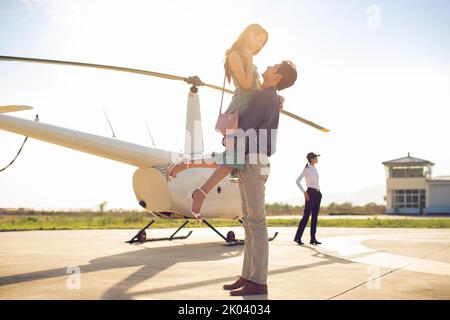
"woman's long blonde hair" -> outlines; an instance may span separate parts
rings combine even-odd
[[[244,46],[249,40],[249,36],[250,32],[253,32],[255,36],[261,34],[265,34],[265,41],[261,48],[253,54],[257,55],[262,48],[264,47],[268,40],[268,33],[261,25],[257,24],[251,24],[247,26],[230,48],[226,52],[225,57],[225,61],[224,66],[228,82],[230,82],[231,76],[230,72],[228,69],[228,57],[231,52],[235,51],[241,54],[241,51]]]

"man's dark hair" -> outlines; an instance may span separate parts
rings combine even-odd
[[[277,90],[280,91],[285,89],[293,85],[295,82],[297,78],[297,74],[296,67],[292,62],[288,61],[283,61],[281,65],[279,67],[277,71],[277,74],[281,75],[282,77],[278,84],[277,85]]]

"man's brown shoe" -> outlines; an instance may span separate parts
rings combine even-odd
[[[244,278],[240,277],[238,280],[231,284],[227,284],[223,285],[223,289],[226,290],[235,290],[240,288],[247,284],[248,280]]]
[[[264,285],[260,284],[250,281],[247,282],[247,283],[242,289],[230,292],[230,295],[235,296],[258,295],[261,294],[267,294],[268,290],[267,285]]]

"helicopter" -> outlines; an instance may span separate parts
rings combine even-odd
[[[206,168],[189,168],[179,173],[173,178],[169,176],[170,167],[182,159],[191,159],[206,158],[210,156],[204,152],[199,93],[199,87],[205,87],[233,94],[234,92],[226,88],[205,83],[197,76],[184,77],[145,70],[106,65],[68,61],[9,56],[0,56],[0,61],[13,62],[22,62],[83,67],[131,73],[184,82],[190,86],[188,93],[184,152],[178,152],[140,145],[108,137],[88,133],[41,122],[36,115],[36,120],[29,120],[4,114],[26,110],[32,110],[32,106],[16,105],[0,106],[0,130],[8,131],[22,136],[29,137],[82,152],[127,164],[137,168],[132,177],[132,184],[138,204],[153,217],[128,243],[182,239],[186,239],[191,235],[192,231],[183,236],[177,236],[178,232],[196,217],[191,213],[190,204],[185,198],[188,191],[201,184],[209,177],[214,169]],[[224,235],[211,224],[207,219],[230,219],[240,221],[241,208],[238,182],[235,177],[230,176],[221,181],[210,193],[202,208],[202,221],[229,245],[243,244],[244,240],[236,239],[233,230]],[[180,227],[169,237],[161,238],[147,238],[146,230],[159,218],[184,220]],[[329,130],[283,109],[279,112],[285,115],[323,132],[328,132]],[[275,233],[269,240],[274,240],[279,233]]]

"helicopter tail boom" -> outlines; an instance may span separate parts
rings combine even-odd
[[[57,126],[6,115],[0,114],[0,129],[21,135],[26,136],[50,143],[98,156],[127,164],[141,168],[146,168],[156,166],[169,165],[171,161],[170,153],[166,151],[135,144],[115,139],[87,133]]]

